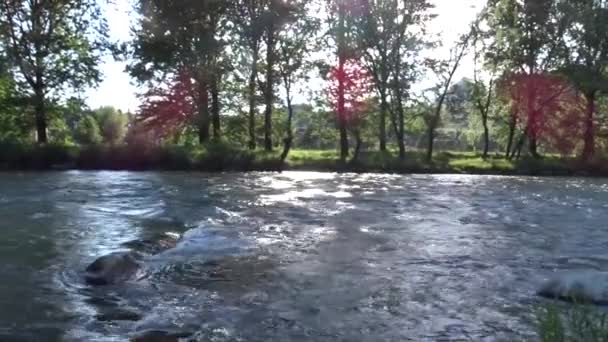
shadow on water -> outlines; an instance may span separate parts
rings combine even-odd
[[[193,332],[200,341],[293,341],[514,340],[529,340],[534,335],[528,318],[537,282],[554,269],[601,268],[608,266],[602,224],[607,218],[605,209],[608,187],[602,181],[466,176],[407,176],[306,173],[195,174],[177,173],[72,172],[64,173],[2,175],[0,225],[13,228],[4,233],[0,251],[8,281],[0,285],[1,304],[15,313],[0,312],[0,336],[33,341],[41,336],[72,341],[120,341],[140,331],[155,330]],[[122,284],[96,288],[84,285],[82,269],[103,254],[127,249],[136,251],[143,266],[142,278]]]

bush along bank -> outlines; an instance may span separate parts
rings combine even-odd
[[[334,172],[373,173],[394,173],[398,174],[419,173],[443,173],[494,175],[562,176],[587,176],[608,177],[608,160],[599,160],[583,163],[576,159],[549,157],[539,159],[527,158],[516,160],[508,160],[499,156],[492,156],[484,159],[472,153],[438,153],[432,162],[425,162],[423,153],[410,152],[403,161],[394,154],[386,152],[362,152],[356,161],[341,162],[336,151],[292,150],[285,161],[281,160],[279,151],[275,152],[254,151],[232,147],[224,143],[213,143],[202,146],[191,147],[180,145],[101,145],[81,146],[50,144],[40,145],[30,144],[0,143],[0,170],[116,170],[139,171],[153,170],[166,171],[199,171],[212,172],[235,171],[284,171],[288,170]]]

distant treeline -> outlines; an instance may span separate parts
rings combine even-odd
[[[498,151],[509,159],[547,155],[577,156],[586,162],[603,155],[608,85],[608,2],[595,0],[488,0],[455,42],[443,41],[426,33],[436,10],[429,0],[239,0],[136,1],[132,40],[119,44],[109,40],[107,23],[99,1],[15,0],[0,3],[0,140],[10,143],[73,144],[86,146],[132,144],[193,146],[199,144],[214,146],[227,144],[237,150],[280,149],[280,159],[285,160],[292,148],[338,149],[341,160],[356,160],[364,150],[397,151],[399,159],[406,160],[411,149],[424,149],[426,161],[432,160],[435,149],[476,150],[485,158]],[[69,96],[101,81],[99,65],[107,53],[128,61],[128,73],[144,88],[139,109],[134,113],[123,113],[108,106],[91,111],[81,99]],[[455,79],[467,57],[475,61],[466,79]],[[449,48],[450,54],[444,58],[426,56],[440,44]],[[421,91],[414,90],[421,80],[433,81],[434,85]],[[320,91],[308,93],[310,82],[323,84]],[[293,104],[308,97],[309,105]]]

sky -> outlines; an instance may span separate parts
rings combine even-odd
[[[137,96],[138,88],[125,70],[126,62],[116,62],[109,56],[104,59],[101,69],[105,79],[97,88],[86,90],[84,94],[89,106],[93,108],[110,105],[126,111],[136,112],[139,102]],[[432,0],[436,7],[434,11],[438,16],[431,24],[430,31],[441,35],[441,38],[444,42],[444,47],[439,49],[435,54],[439,56],[446,55],[449,47],[460,35],[466,31],[469,24],[483,5],[484,0]],[[120,0],[108,5],[104,8],[110,29],[110,35],[113,40],[124,41],[130,41],[132,10],[129,0]],[[472,61],[468,57],[462,64],[456,79],[472,74]]]

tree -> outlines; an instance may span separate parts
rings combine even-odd
[[[492,101],[494,96],[495,76],[491,75],[487,83],[481,82],[478,72],[475,72],[473,98],[475,108],[480,116],[483,129],[483,147],[482,158],[487,158],[488,156],[490,141],[489,122],[490,111],[492,107]]]
[[[2,0],[0,4],[0,39],[15,72],[19,74],[19,87],[31,96],[38,142],[47,143],[47,129],[48,123],[47,110],[53,98],[57,98],[68,86],[78,89],[86,85],[95,85],[101,77],[98,67],[102,55],[109,47],[107,40],[107,25],[101,14],[98,0],[88,0],[60,1],[54,0]]]
[[[434,148],[434,143],[436,135],[436,129],[439,124],[442,110],[450,89],[454,76],[460,65],[462,60],[469,48],[473,35],[473,29],[461,37],[459,41],[450,50],[450,56],[448,60],[436,62],[432,61],[431,66],[432,70],[439,76],[439,82],[434,89],[437,97],[433,111],[425,119],[427,126],[427,136],[428,140],[426,158],[429,163],[432,159]]]
[[[345,66],[351,58],[353,59],[356,46],[356,39],[353,34],[357,16],[361,14],[360,7],[356,6],[359,2],[351,0],[329,0],[326,2],[328,11],[326,23],[329,30],[326,36],[333,40],[333,44],[336,50],[336,54],[338,63],[338,69],[337,74],[345,75]],[[342,161],[345,161],[349,154],[348,127],[348,122],[344,119],[347,114],[345,111],[345,85],[343,79],[337,78],[337,92],[335,109],[340,139],[340,157]]]
[[[69,97],[61,107],[61,117],[63,117],[68,128],[72,132],[74,132],[79,122],[85,115],[92,114],[92,112],[88,106],[83,99],[76,97]]]
[[[484,159],[488,156],[490,140],[489,126],[488,122],[492,105],[492,101],[495,96],[493,92],[496,80],[497,66],[490,61],[490,65],[485,65],[489,74],[486,80],[483,79],[482,73],[484,65],[482,51],[487,49],[487,34],[480,29],[480,21],[477,21],[473,27],[474,40],[473,47],[474,51],[473,92],[472,94],[474,106],[480,116],[483,129],[483,151],[482,156]],[[481,15],[485,17],[485,8]]]
[[[353,160],[357,159],[361,147],[360,126],[364,118],[364,114],[370,97],[372,83],[366,69],[353,61],[342,66],[332,68],[330,72],[328,89],[329,101],[335,113],[337,113],[336,121],[340,124],[345,126],[354,133],[356,140],[355,152],[353,156]]]
[[[105,106],[95,110],[95,116],[98,122],[102,138],[104,142],[114,145],[122,141],[126,134],[128,119],[125,114],[113,107],[109,106]]]
[[[391,71],[392,80],[391,85],[392,90],[391,94],[392,98],[391,113],[391,121],[399,147],[399,156],[401,160],[405,160],[405,113],[404,102],[408,100],[411,85],[416,79],[418,75],[418,69],[417,65],[422,64],[418,59],[418,54],[423,48],[432,46],[434,44],[425,40],[424,35],[420,35],[419,32],[425,32],[426,28],[426,24],[434,15],[429,14],[428,10],[433,7],[426,1],[408,1],[404,3],[404,8],[399,8],[399,15],[394,19],[399,27],[398,34],[393,43],[390,51]]]
[[[386,124],[386,118],[390,109],[389,99],[391,89],[396,101],[396,110],[399,116],[399,125],[393,116],[392,120],[399,143],[401,158],[405,157],[405,150],[403,142],[403,129],[404,125],[402,97],[404,92],[401,88],[405,86],[406,90],[409,76],[406,72],[411,70],[404,63],[403,58],[415,52],[425,43],[421,38],[420,31],[424,32],[424,24],[433,17],[426,12],[433,7],[427,0],[406,1],[394,0],[362,0],[360,6],[361,14],[356,26],[358,43],[364,59],[373,78],[380,102],[379,146],[381,151],[385,151],[387,143]],[[391,74],[394,79],[391,83]]]
[[[264,147],[266,151],[272,151],[273,147],[272,138],[272,117],[275,95],[275,85],[277,82],[275,76],[275,71],[277,60],[277,40],[278,36],[288,22],[293,21],[295,12],[298,11],[296,2],[286,2],[279,0],[269,0],[266,10],[263,15],[264,29],[264,40],[266,49],[265,70],[265,80],[263,84],[263,92],[265,105],[264,118]]]
[[[75,136],[76,141],[80,144],[86,145],[90,145],[99,144],[102,140],[98,123],[94,117],[90,115],[85,115],[80,121],[76,127]]]
[[[573,152],[582,136],[583,112],[584,105],[579,92],[566,80],[562,76],[547,74],[542,74],[513,73],[501,82],[500,87],[501,91],[507,94],[511,100],[512,111],[521,125],[528,139],[536,141],[545,141],[549,147],[559,151],[563,154],[567,154]],[[512,152],[511,157],[517,157],[521,151],[524,140],[522,137]]]
[[[256,148],[255,120],[256,114],[256,88],[258,77],[258,65],[260,57],[260,47],[264,31],[264,21],[263,15],[269,0],[240,0],[235,3],[234,8],[236,14],[234,18],[240,38],[246,47],[249,55],[250,65],[247,94],[248,100],[248,125],[249,141],[248,145],[251,150]]]
[[[213,83],[218,71],[217,62],[224,48],[224,35],[219,34],[229,22],[225,20],[230,3],[222,0],[209,0],[205,1],[191,0],[178,2],[168,1],[140,0],[138,10],[141,15],[140,26],[135,32],[135,39],[133,43],[133,62],[130,66],[130,73],[141,82],[148,82],[156,78],[161,78],[168,74],[186,73],[193,80],[192,97],[196,106],[199,143],[206,143],[210,137],[210,127],[212,122],[210,112],[210,94]]]
[[[319,21],[307,16],[306,0],[293,5],[295,10],[293,13],[295,19],[285,25],[287,26],[278,34],[277,51],[277,58],[279,74],[281,78],[285,94],[285,102],[287,110],[286,135],[284,139],[284,147],[281,156],[281,160],[285,160],[293,144],[293,130],[292,126],[294,113],[293,98],[293,91],[296,84],[300,81],[306,80],[306,73],[310,67],[310,63],[307,63],[306,59],[311,52],[311,39],[319,28]]]
[[[566,41],[568,45],[565,55],[565,65],[563,71],[584,95],[586,100],[586,110],[584,144],[582,157],[586,162],[593,157],[595,150],[595,126],[596,104],[598,97],[601,93],[608,93],[608,2],[601,0],[561,0],[559,9],[563,13],[562,17],[568,19]]]
[[[488,0],[488,33],[494,40],[488,50],[487,56],[498,68],[506,73],[513,72],[524,72],[530,75],[537,73],[542,74],[558,66],[560,52],[563,48],[564,36],[567,26],[566,21],[561,17],[564,13],[559,12],[557,6],[557,0]],[[518,123],[511,120],[507,155],[514,145],[515,129]],[[537,143],[532,136],[528,136],[530,154],[538,158]]]

